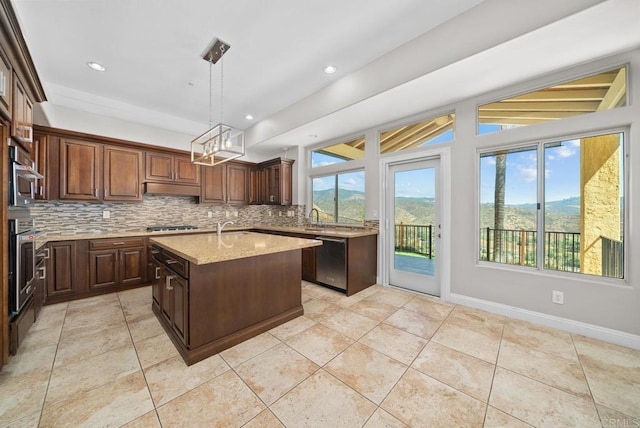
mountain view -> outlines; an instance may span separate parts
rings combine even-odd
[[[579,232],[580,197],[573,197],[562,200],[549,202],[546,206],[546,229],[552,231]],[[413,224],[432,224],[434,217],[434,198],[397,197],[396,202],[396,223]],[[505,206],[505,229],[536,230],[536,204],[519,204]],[[340,222],[361,222],[364,216],[364,192],[340,189]],[[321,221],[327,221],[334,211],[334,193],[333,189],[313,191],[314,207],[321,212]],[[486,203],[481,205],[480,227],[493,227],[494,217],[494,208],[492,203]]]

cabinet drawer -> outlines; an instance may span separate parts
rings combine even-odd
[[[171,269],[185,278],[188,278],[188,262],[180,257],[166,250],[160,248],[154,245],[151,249],[152,257],[156,259]]]
[[[139,247],[144,246],[144,237],[138,237],[134,238],[110,239],[90,240],[90,250],[109,249],[117,248],[134,247]]]

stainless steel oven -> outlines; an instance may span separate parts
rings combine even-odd
[[[34,223],[27,210],[9,210],[10,218],[8,222],[9,234],[8,252],[9,256],[9,310],[13,315],[18,314],[33,293],[35,288],[33,282],[35,277],[36,257],[35,259],[36,240],[38,236],[38,232],[34,229]]]
[[[31,160],[26,152],[20,148],[15,146],[9,146],[9,207],[20,207],[29,206],[35,203],[35,195],[38,184],[36,180],[45,178],[37,172],[35,166],[35,162]]]

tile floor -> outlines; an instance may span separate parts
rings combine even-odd
[[[150,287],[46,307],[18,353],[0,373],[0,427],[122,426],[133,427],[213,426],[280,427],[401,427],[405,426],[518,427],[523,426],[640,427],[640,351],[625,348],[390,288],[375,286],[349,298],[330,290],[302,282],[305,315],[187,368],[150,310]]]

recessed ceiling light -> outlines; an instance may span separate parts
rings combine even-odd
[[[102,72],[106,71],[106,69],[103,65],[96,62],[87,62],[87,65],[93,70]]]
[[[308,137],[311,138],[318,138],[318,135],[316,134],[309,134]]]
[[[332,74],[336,72],[337,70],[336,66],[328,65],[323,68],[325,69],[323,69],[326,74]]]
[[[245,117],[246,120],[253,120],[254,118],[251,114],[247,114]]]

